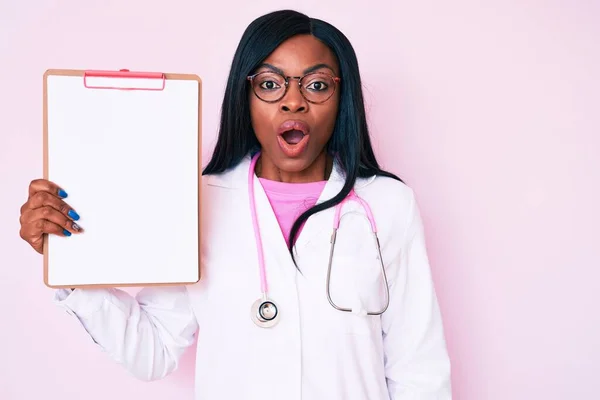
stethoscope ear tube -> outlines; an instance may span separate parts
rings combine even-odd
[[[353,312],[353,309],[338,306],[332,299],[330,290],[331,274],[338,228],[334,228],[331,237],[330,243],[331,243],[329,256],[328,267],[326,282],[326,293],[328,301],[336,310],[344,312]],[[386,298],[384,305],[379,311],[370,311],[366,312],[366,315],[373,316],[381,315],[388,309],[390,300],[389,289],[386,271],[381,252],[380,243],[376,232],[373,232],[374,239],[381,271],[384,283]]]

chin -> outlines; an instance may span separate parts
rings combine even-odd
[[[291,158],[281,154],[275,163],[278,169],[287,172],[300,172],[308,169],[314,160],[313,158],[308,155],[304,155],[297,157]]]

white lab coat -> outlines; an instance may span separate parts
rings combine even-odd
[[[260,183],[255,177],[255,198],[264,248],[270,297],[279,305],[281,322],[271,329],[258,328],[250,319],[251,304],[260,297],[260,282],[254,234],[248,199],[247,176],[250,158],[246,157],[239,166],[219,176],[205,176],[202,181],[201,282],[191,286],[144,288],[135,298],[118,289],[57,290],[55,301],[79,319],[85,329],[100,348],[142,381],[160,379],[176,369],[181,356],[197,335],[196,376],[196,400],[242,399],[247,400],[451,400],[450,367],[440,314],[429,267],[422,224],[412,191],[402,183],[386,178],[359,179],[355,187],[357,194],[370,204],[377,224],[390,293],[390,306],[383,316],[364,316],[337,311],[328,302],[325,285],[334,211],[330,209],[311,216],[298,239],[295,251],[299,272],[293,264],[277,222]],[[380,288],[382,278],[367,220],[354,202],[344,206],[336,247],[331,282],[331,298],[340,306],[378,309],[385,294]],[[343,177],[336,163],[319,201],[333,197],[343,186]]]

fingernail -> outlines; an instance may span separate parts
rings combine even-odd
[[[69,236],[71,236],[71,232],[67,231],[69,230],[64,229],[63,231],[64,235]]]
[[[78,220],[80,217],[74,210],[70,210],[68,213],[69,216],[74,220]]]
[[[68,195],[63,189],[59,189],[58,191],[58,195],[62,198],[66,198]]]
[[[78,224],[74,223],[73,222],[72,227],[73,229],[77,231],[80,231],[81,229],[81,228]]]

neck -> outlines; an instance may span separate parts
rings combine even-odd
[[[324,151],[318,156],[310,166],[303,170],[299,171],[285,171],[276,166],[269,157],[263,153],[257,161],[255,171],[258,177],[269,180],[290,183],[306,183],[327,180],[332,170],[333,159]]]

